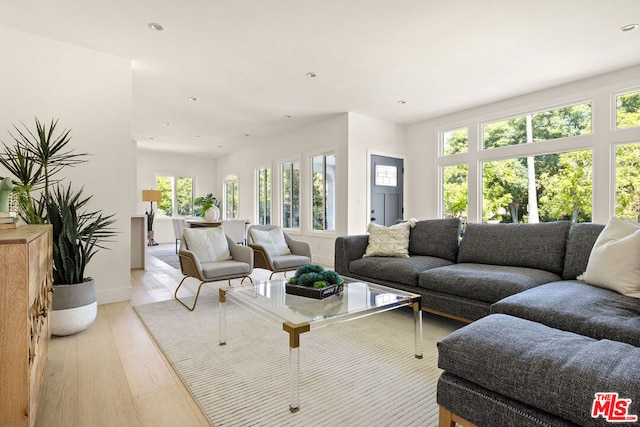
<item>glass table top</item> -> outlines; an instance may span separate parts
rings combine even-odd
[[[313,330],[318,328],[404,306],[420,301],[419,295],[360,281],[345,279],[343,291],[339,294],[330,296],[320,300],[312,298],[287,294],[285,290],[286,280],[282,278],[255,284],[232,287],[224,289],[226,297],[238,304],[244,306],[267,320],[279,323],[290,322],[296,324],[308,323]]]

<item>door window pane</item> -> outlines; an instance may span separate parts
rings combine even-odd
[[[394,187],[397,186],[397,167],[393,166],[383,165],[375,165],[375,186],[390,186]]]

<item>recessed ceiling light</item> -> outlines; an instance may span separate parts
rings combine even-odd
[[[399,100],[398,103],[399,104],[403,105],[407,103],[407,101],[405,100]]]
[[[628,32],[636,29],[640,26],[637,24],[630,24],[622,27],[620,29],[621,32]]]
[[[188,100],[191,101],[197,101],[197,98],[195,97],[188,97]]]
[[[247,133],[248,134],[243,135],[246,137],[249,137],[251,135]]]
[[[310,72],[306,73],[306,76],[310,78],[314,78],[318,76],[317,75],[315,72]]]
[[[284,115],[284,118],[290,119],[292,116],[290,115]]]
[[[163,31],[164,29],[165,28],[161,25],[157,23],[149,23],[148,26],[151,30],[158,31]]]
[[[171,126],[171,123],[167,122],[163,123],[165,126]]]

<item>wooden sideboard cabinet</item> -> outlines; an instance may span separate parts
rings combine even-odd
[[[0,230],[0,426],[33,426],[35,423],[50,335],[50,313],[52,297],[52,230],[50,225],[23,225],[15,229]]]

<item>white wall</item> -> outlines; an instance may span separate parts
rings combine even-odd
[[[221,188],[216,179],[216,159],[184,155],[171,154],[142,149],[137,149],[137,179],[133,196],[135,209],[134,214],[144,214],[149,208],[149,202],[143,202],[141,198],[142,189],[155,189],[155,176],[162,175],[192,177],[194,181],[194,191],[195,197],[203,196],[211,192],[220,200],[222,196]],[[173,227],[170,218],[156,216],[154,222],[154,238],[159,243],[175,242]]]
[[[538,150],[542,153],[552,147],[558,150],[568,150],[591,149],[593,154],[593,222],[605,223],[614,212],[614,186],[613,147],[615,143],[640,142],[640,128],[618,130],[613,129],[615,122],[611,113],[616,91],[640,90],[640,65],[587,79],[444,116],[439,118],[410,125],[406,127],[407,148],[406,177],[407,187],[405,194],[410,196],[405,211],[405,217],[432,218],[439,216],[439,192],[438,163],[449,161],[449,159],[437,159],[439,131],[467,126],[469,130],[469,153],[456,155],[455,162],[469,162],[469,221],[474,222],[480,221],[482,216],[480,210],[481,187],[480,162],[492,153],[480,150],[477,144],[480,123],[499,119],[560,105],[591,100],[593,112],[592,135],[534,145],[503,147],[503,153],[509,152],[510,157],[521,157],[525,150]]]
[[[345,234],[364,234],[370,221],[370,190],[371,184],[370,175],[371,155],[380,155],[405,159],[406,148],[405,147],[404,126],[390,122],[356,113],[349,113],[349,124],[348,205],[348,222]]]
[[[256,182],[255,170],[262,167],[272,167],[272,224],[281,224],[280,199],[280,184],[279,163],[299,160],[301,169],[301,206],[310,205],[310,171],[309,156],[335,151],[337,164],[337,182],[342,183],[337,190],[336,201],[336,223],[343,226],[334,232],[315,232],[310,230],[311,219],[309,209],[301,209],[301,227],[299,232],[292,232],[296,238],[310,242],[313,249],[314,261],[327,265],[333,265],[334,240],[336,235],[346,234],[347,212],[347,145],[348,113],[334,116],[264,142],[255,146],[218,159],[218,172],[219,192],[222,193],[222,183],[225,177],[232,174],[238,175],[239,195],[238,217],[256,223]]]
[[[96,280],[98,303],[106,303],[130,299],[130,187],[133,179],[131,158],[133,154],[131,142],[131,90],[132,80],[130,60],[72,45],[11,30],[0,28],[0,56],[4,59],[0,70],[0,139],[10,145],[12,141],[6,131],[23,121],[30,129],[34,129],[34,116],[47,123],[59,117],[59,127],[72,129],[72,145],[79,152],[92,153],[89,163],[66,169],[63,173],[76,190],[83,186],[85,194],[94,196],[89,205],[89,209],[103,209],[105,213],[116,215],[119,234],[108,250],[100,250],[88,265],[86,274]],[[5,175],[5,171],[0,169],[0,175]]]

